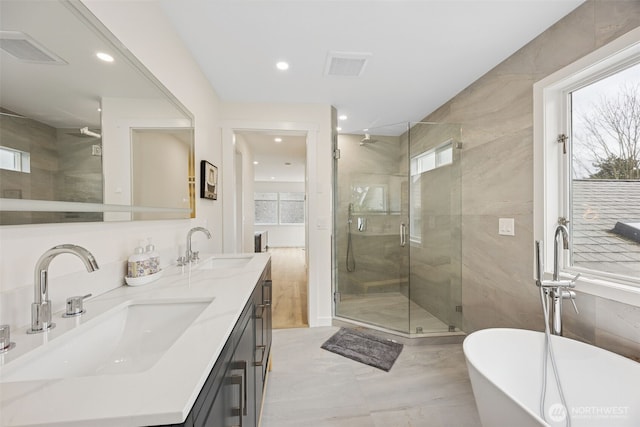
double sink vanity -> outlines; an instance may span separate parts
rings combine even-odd
[[[162,278],[148,285],[137,287],[123,286],[84,302],[85,315],[70,318],[54,312],[55,328],[41,334],[28,334],[20,330],[13,333],[14,348],[0,356],[0,426],[46,425],[51,426],[237,426],[253,427],[258,426],[271,345],[271,278],[269,253],[201,257],[201,262],[180,267],[174,265],[166,267]]]

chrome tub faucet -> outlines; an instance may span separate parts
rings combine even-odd
[[[67,253],[72,254],[80,258],[84,264],[88,272],[97,271],[99,267],[95,258],[89,251],[82,247],[70,244],[62,244],[54,247],[48,250],[40,257],[35,266],[34,281],[34,301],[31,307],[31,328],[26,331],[31,334],[44,332],[56,326],[52,323],[51,302],[48,295],[48,268],[53,258],[61,254]]]
[[[573,305],[575,312],[579,313],[575,301],[576,293],[571,289],[575,288],[577,279],[580,277],[580,273],[571,279],[565,280],[560,279],[560,270],[559,266],[560,250],[560,246],[562,243],[562,249],[569,250],[569,232],[565,225],[561,224],[556,227],[554,235],[554,266],[552,280],[544,280],[543,276],[544,272],[543,259],[543,241],[536,241],[536,285],[542,288],[550,306],[549,315],[551,323],[550,328],[552,334],[561,335],[563,330],[562,323],[562,303],[564,299],[569,299]],[[548,311],[543,306],[545,313]]]

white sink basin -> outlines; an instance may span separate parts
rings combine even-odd
[[[206,269],[213,269],[236,268],[242,268],[246,266],[255,256],[248,254],[247,255],[243,255],[227,257],[218,257],[210,258],[200,263],[199,268]]]
[[[85,376],[129,374],[141,372],[150,369],[164,354],[212,301],[212,299],[192,300],[130,301],[120,305],[13,361],[0,368],[0,383]]]

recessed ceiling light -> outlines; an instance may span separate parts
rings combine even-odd
[[[366,128],[362,130],[365,132],[368,132],[369,130],[370,129]]]
[[[337,128],[336,126],[336,131],[339,131],[337,132],[342,131],[342,128],[338,126]]]
[[[99,52],[95,54],[97,55],[96,56],[103,61],[108,62],[113,62],[114,60],[113,56],[103,52]]]
[[[276,68],[279,70],[284,71],[289,69],[289,65],[287,62],[283,61],[280,61],[276,63]]]
[[[282,142],[282,138],[278,137],[274,138],[274,140],[277,144],[278,143]]]
[[[273,176],[269,179],[274,180],[275,180],[275,177]]]
[[[342,121],[349,119],[348,118],[348,116],[344,115],[341,115],[337,118]]]
[[[260,163],[257,161],[253,161],[254,166],[255,165],[258,165]]]

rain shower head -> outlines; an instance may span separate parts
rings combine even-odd
[[[369,143],[374,142],[371,138],[370,134],[366,133],[365,132],[365,136],[361,139],[360,144],[361,146],[366,144]]]
[[[82,138],[83,137],[91,137],[100,139],[101,137],[101,133],[92,131],[87,127],[79,128],[79,132],[67,132],[66,134],[68,135]]]

